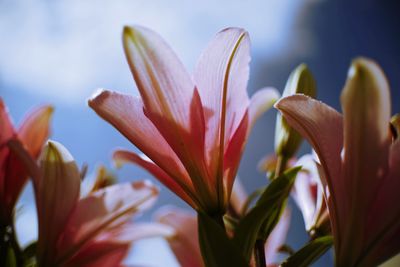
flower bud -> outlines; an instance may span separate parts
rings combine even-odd
[[[275,135],[275,151],[278,156],[282,156],[286,158],[292,157],[296,152],[301,144],[302,138],[296,131],[289,126],[284,118],[283,118],[279,112],[277,115]],[[316,97],[316,84],[314,79],[311,73],[305,64],[301,64],[291,73],[285,87],[282,97],[289,96],[295,94],[304,94],[312,97]]]
[[[390,121],[390,126],[392,131],[393,139],[394,140],[398,139],[400,135],[400,113],[397,114],[393,116],[392,117]]]
[[[94,192],[109,186],[116,184],[117,180],[115,176],[110,172],[107,170],[105,166],[101,165],[97,170],[95,182],[92,187],[91,192]]]

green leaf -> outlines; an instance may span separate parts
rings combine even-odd
[[[294,254],[285,260],[281,265],[283,267],[305,267],[309,266],[314,262],[328,250],[333,244],[333,240],[332,236],[323,236],[311,241],[306,245]]]
[[[203,259],[206,266],[209,267],[246,267],[249,265],[242,256],[241,252],[235,245],[232,240],[230,240],[223,229],[211,218],[207,215],[199,212],[198,215],[198,219],[199,241]]]
[[[6,267],[17,267],[17,262],[15,253],[11,246],[10,245],[7,249],[6,263]]]
[[[35,266],[36,262],[36,261],[37,241],[31,243],[23,250],[22,254],[24,261],[24,265],[25,267],[30,266]]]
[[[243,253],[246,260],[249,261],[256,241],[258,239],[266,240],[273,229],[279,220],[281,214],[286,204],[287,199],[297,174],[301,167],[296,167],[287,171],[272,181],[260,197],[255,206],[239,223],[236,229],[234,237],[234,242]]]

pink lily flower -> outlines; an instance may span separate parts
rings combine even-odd
[[[330,233],[330,222],[328,210],[323,195],[323,187],[319,180],[319,177],[317,163],[312,155],[306,154],[299,159],[293,166],[302,166],[301,170],[297,175],[291,195],[302,213],[306,229],[311,236],[322,236]]]
[[[197,219],[195,215],[182,209],[169,206],[166,206],[157,211],[155,216],[157,221],[171,227],[174,233],[167,237],[167,240],[178,261],[181,266],[204,267],[204,263],[202,259],[198,238],[198,232]],[[279,248],[284,244],[290,223],[290,211],[286,209],[279,222],[270,235],[265,245],[266,264],[270,267],[275,266],[278,259]],[[235,211],[241,211],[247,198],[247,194],[242,187],[236,180],[232,195],[231,203],[232,207]],[[251,266],[255,265],[253,262]]]
[[[26,116],[18,129],[15,129],[6,107],[2,99],[0,97],[0,204],[0,226],[8,225],[12,224],[14,208],[21,192],[28,179],[28,173],[24,166],[21,162],[18,157],[11,153],[6,143],[12,139],[18,139],[23,145],[33,159],[37,159],[44,143],[47,139],[49,135],[49,124],[53,109],[51,106],[43,106],[34,110]]]
[[[149,235],[162,234],[162,230],[153,227],[149,230],[140,225],[131,224],[130,221],[133,215],[149,207],[153,204],[158,193],[158,189],[148,181],[141,181],[128,184],[122,184],[109,186],[90,193],[86,196],[80,199],[80,173],[70,153],[59,143],[49,141],[45,147],[40,160],[40,169],[34,172],[33,180],[35,193],[39,227],[37,250],[37,261],[39,266],[120,266],[133,240]]]
[[[341,96],[343,115],[326,105],[303,95],[296,95],[281,99],[276,105],[291,126],[303,135],[310,143],[318,155],[321,163],[320,174],[324,189],[330,216],[336,256],[336,266],[375,266],[394,255],[400,251],[400,207],[398,203],[398,190],[400,186],[400,138],[391,135],[389,124],[391,114],[390,89],[383,72],[377,64],[367,59],[360,58],[354,60],[348,74],[348,78]]]
[[[249,52],[250,42],[247,32],[238,28],[229,28],[219,32],[200,57],[192,78],[187,72],[177,57],[160,36],[145,27],[124,27],[123,40],[126,56],[141,96],[136,97],[109,91],[102,91],[89,100],[89,106],[95,110],[97,114],[110,123],[143,152],[151,160],[145,160],[133,152],[125,151],[117,151],[114,156],[115,160],[138,164],[147,170],[196,210],[201,210],[211,214],[224,214],[229,200],[233,183],[244,147],[252,125],[259,115],[272,105],[279,95],[275,89],[260,90],[250,100],[246,90],[250,57]]]

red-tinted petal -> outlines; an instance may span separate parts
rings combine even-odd
[[[175,232],[171,237],[167,238],[169,244],[181,266],[202,267],[204,266],[198,242],[198,238],[197,221],[196,216],[177,208],[169,207],[164,207],[156,213],[156,220],[173,228]]]
[[[52,113],[53,113],[53,107],[49,106],[43,106],[35,110],[27,115],[27,116],[21,124],[20,128],[18,130],[18,136],[27,148],[32,155],[35,159],[39,154],[45,142],[49,138],[50,129],[49,125]]]
[[[266,87],[268,88],[263,88],[255,92],[252,96],[250,100],[249,109],[250,124],[250,128],[254,125],[255,121],[265,112],[272,107],[275,102],[279,99],[279,93],[276,89],[271,87]]]
[[[171,178],[168,174],[155,164],[149,160],[142,157],[133,152],[125,150],[116,150],[113,155],[113,159],[118,166],[124,163],[129,162],[140,166],[145,169],[149,172],[173,192],[185,201],[196,210],[198,207],[196,203],[197,198],[194,190],[190,180],[187,178],[183,180],[181,177]]]
[[[335,237],[335,246],[338,247],[340,242],[339,231],[340,223],[339,219],[345,221],[346,217],[343,201],[346,199],[346,194],[341,173],[342,165],[340,154],[343,146],[343,120],[341,114],[335,110],[321,102],[304,95],[295,95],[283,98],[274,105],[282,114],[290,126],[300,133],[312,146],[316,152],[319,158],[323,172],[320,176],[323,183],[329,187],[329,191],[324,187],[325,196],[328,204],[331,216],[333,229],[332,230]]]
[[[216,172],[222,172],[222,159],[224,152],[224,147],[238,127],[248,107],[249,100],[246,89],[248,79],[250,55],[249,56],[250,43],[248,35],[243,29],[235,28],[228,28],[218,33],[214,39],[203,52],[194,71],[194,79],[200,95],[204,108],[207,129],[206,136],[206,155],[211,175],[214,179],[222,175]]]
[[[353,61],[341,97],[344,125],[344,141],[343,174],[346,192],[346,202],[349,208],[346,215],[346,223],[342,230],[343,238],[347,239],[340,251],[338,264],[353,264],[351,257],[355,255],[360,255],[363,245],[369,242],[365,238],[366,221],[371,207],[388,169],[388,163],[389,145],[391,141],[391,135],[389,127],[390,115],[390,95],[388,83],[381,69],[373,62],[366,59],[360,58]],[[346,238],[351,235],[351,239]]]
[[[69,217],[79,198],[80,180],[79,171],[70,153],[60,143],[49,141],[45,147],[41,157],[40,166],[42,175],[39,180],[34,180],[34,184],[36,195],[36,203],[38,214],[39,231],[38,250],[38,262],[46,266],[52,264],[56,251],[56,242],[65,226]]]
[[[182,164],[172,149],[150,120],[143,114],[143,104],[140,98],[121,94],[115,92],[105,91],[101,91],[89,100],[89,106],[95,110],[97,114],[114,126],[119,131],[171,177],[178,177],[184,181],[188,175]]]
[[[136,213],[151,206],[154,202],[158,194],[158,189],[152,185],[149,181],[141,181],[130,184],[122,184],[110,186],[95,192],[80,200],[73,211],[65,228],[62,236],[57,245],[57,262],[63,262],[67,260],[78,251],[86,244],[111,228],[124,224]]]
[[[279,248],[283,245],[284,245],[289,228],[290,225],[291,213],[290,209],[286,208],[283,213],[278,223],[273,230],[269,236],[266,242],[265,247],[265,256],[267,265],[270,266],[270,264],[276,263],[279,250]]]
[[[204,163],[204,143],[205,129],[202,104],[197,91],[189,75],[175,54],[158,34],[144,27],[136,26],[132,27],[125,27],[123,36],[125,52],[132,72],[143,100],[145,113],[178,156],[183,163],[200,192],[209,179]],[[204,178],[202,182],[195,180],[200,180]]]

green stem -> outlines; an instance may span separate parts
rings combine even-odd
[[[261,239],[257,239],[255,245],[254,249],[256,265],[258,267],[266,267],[265,250],[265,240]],[[279,156],[278,156],[276,168],[274,178],[275,179],[281,175],[285,171],[287,162],[287,158],[281,155]]]
[[[210,216],[225,232],[226,230],[225,224],[223,219],[223,215],[218,214]]]
[[[284,170],[285,171],[288,159],[287,161],[287,158],[285,156],[279,155],[277,161],[277,163],[275,173],[275,177],[273,178],[276,178],[283,174]]]
[[[256,266],[259,267],[266,267],[265,250],[264,240],[260,239],[257,239],[255,245],[255,256]]]
[[[6,266],[10,263],[7,261],[12,260],[8,257],[10,256],[9,251],[12,251],[14,256],[15,256],[15,262],[16,266],[23,266],[23,263],[22,252],[17,240],[14,224],[13,226],[13,222],[11,225],[2,225],[0,231],[0,266]]]
[[[15,254],[17,265],[18,266],[22,266],[23,264],[22,250],[21,249],[18,242],[16,234],[15,227],[14,223],[12,223],[11,227],[10,240],[11,246],[13,249]]]

